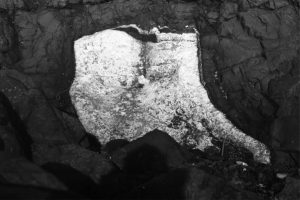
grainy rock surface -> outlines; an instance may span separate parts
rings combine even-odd
[[[201,80],[208,92],[213,103],[220,109],[240,128],[252,136],[270,145],[270,133],[269,129],[274,119],[278,117],[277,110],[285,100],[287,91],[297,82],[299,65],[297,60],[299,53],[299,1],[289,1],[285,0],[275,1],[268,0],[258,1],[233,0],[219,1],[185,1],[181,2],[173,1],[129,1],[117,0],[113,1],[67,0],[52,1],[44,0],[32,0],[28,1],[18,0],[9,1],[4,0],[0,2],[0,6],[4,11],[1,16],[3,29],[0,38],[6,38],[4,47],[10,50],[0,53],[1,68],[13,68],[30,75],[37,86],[42,89],[45,95],[55,101],[55,105],[65,108],[71,102],[64,100],[74,76],[74,66],[73,41],[84,35],[120,25],[132,23],[140,25],[143,29],[148,29],[154,26],[168,26],[171,31],[184,32],[196,26],[200,34],[200,38],[203,67],[202,65],[203,76]],[[6,33],[15,34],[14,42]]]
[[[32,147],[34,155],[47,155],[43,147],[48,145],[54,148],[66,143],[74,143],[98,151],[101,145],[97,143],[85,132],[76,115],[68,94],[75,72],[74,41],[83,36],[126,24],[136,24],[144,30],[149,30],[154,27],[159,27],[160,31],[177,33],[192,32],[195,27],[200,34],[200,43],[202,64],[200,80],[205,87],[212,103],[246,133],[270,146],[274,152],[273,161],[279,165],[289,163],[288,169],[279,167],[279,172],[286,171],[289,177],[298,173],[296,166],[299,165],[299,92],[299,40],[299,0],[200,0],[196,1],[186,0],[179,1],[171,0],[154,1],[144,0],[0,0],[0,82],[1,90],[11,103],[13,109],[25,127],[21,132],[26,131],[33,138],[33,145],[26,144]],[[204,152],[204,157],[210,159],[202,163],[203,152],[195,151],[197,164],[214,170],[219,169],[218,177],[224,175],[238,186],[273,198],[284,186],[285,182],[274,178],[271,173],[263,173],[256,167],[249,165],[246,171],[238,164],[240,170],[237,174],[236,167],[227,159],[227,151],[230,156],[235,154],[225,140],[218,143],[218,147]],[[24,146],[20,144],[21,139],[16,125],[11,125],[11,109],[0,107],[1,137],[0,150],[23,156]],[[7,199],[12,195],[23,198],[45,198],[66,198],[70,195],[51,190],[10,184],[0,175],[0,198]],[[131,175],[120,174],[114,174],[116,180],[107,189],[117,186],[117,190],[110,191],[113,196],[120,191],[125,194],[141,183],[140,177],[131,178]],[[221,195],[225,199],[234,199],[235,192]],[[297,192],[286,190],[289,186],[284,190],[295,199]],[[48,186],[43,178],[37,185]],[[77,171],[78,177],[69,180],[80,180],[83,176]],[[7,162],[8,168],[16,169]],[[72,192],[82,191],[73,188]],[[89,181],[81,181],[88,185]]]
[[[74,46],[76,63],[76,72],[74,81],[70,90],[70,94],[80,119],[87,131],[95,135],[104,144],[113,139],[122,139],[133,140],[156,128],[169,133],[177,142],[203,150],[208,146],[212,145],[209,138],[211,134],[219,138],[226,138],[246,147],[253,152],[255,159],[265,163],[269,163],[269,152],[265,146],[249,137],[233,126],[227,118],[212,105],[204,88],[201,84],[199,74],[199,67],[202,61],[198,57],[198,42],[196,33],[175,34],[171,33],[159,33],[158,28],[153,28],[150,32],[155,41],[144,42],[136,39],[125,32],[118,30],[106,30],[90,36],[86,36],[76,41]],[[137,28],[138,36],[147,38],[147,34],[142,35],[143,31]],[[134,25],[127,28],[135,29]]]

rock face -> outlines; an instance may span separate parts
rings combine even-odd
[[[214,4],[215,9],[212,9],[205,14],[205,9],[200,12],[205,15],[199,23],[199,30],[201,33],[201,41],[204,76],[205,83],[211,97],[216,106],[225,112],[239,127],[243,127],[250,134],[254,137],[267,142],[270,144],[270,125],[274,119],[283,115],[277,110],[285,104],[285,109],[292,109],[299,105],[296,100],[288,105],[284,103],[299,80],[299,35],[300,31],[299,14],[299,1],[273,1],[269,0],[253,1],[234,1],[228,0],[218,4]],[[299,135],[299,128],[293,133],[291,132],[285,135]],[[215,13],[219,14],[215,18],[205,19],[206,16],[211,16]],[[299,121],[299,116],[292,116]],[[212,6],[212,3],[207,3],[208,7]]]
[[[0,167],[0,175],[9,183],[19,185],[26,185],[47,188],[62,190],[66,190],[66,187],[60,182],[51,174],[43,170],[38,166],[21,157],[11,157],[11,155],[3,153],[0,153],[1,164]]]
[[[90,36],[86,36],[76,41],[74,46],[76,59],[76,75],[70,91],[71,96],[78,113],[80,119],[87,131],[97,136],[102,144],[114,139],[124,139],[133,140],[156,128],[167,132],[177,141],[182,144],[186,144],[202,150],[206,147],[211,145],[209,138],[211,134],[219,138],[227,138],[236,142],[251,150],[257,160],[268,163],[269,152],[264,145],[247,136],[231,124],[221,112],[216,109],[210,101],[206,91],[200,82],[199,64],[197,35],[193,33],[176,34],[172,33],[159,33],[158,29],[153,28],[151,36],[143,35],[140,29],[135,30],[141,38],[147,38],[154,41],[145,42],[136,39],[125,32],[118,30],[106,30]],[[135,29],[134,25],[129,27],[131,29]]]
[[[253,137],[270,145],[276,143],[275,148],[287,149],[289,140],[278,141],[281,124],[286,122],[285,117],[292,118],[299,122],[299,115],[284,113],[299,106],[299,96],[290,93],[299,79],[299,5],[299,0],[229,0],[219,1],[209,0],[189,1],[107,0],[4,0],[0,0],[1,13],[0,18],[0,37],[1,46],[0,55],[0,69],[14,69],[29,76],[43,95],[54,104],[56,108],[64,109],[72,104],[68,99],[68,91],[73,80],[75,66],[74,61],[73,42],[80,37],[124,24],[136,23],[145,30],[155,26],[168,26],[172,32],[186,32],[195,26],[200,33],[201,52],[203,77],[201,79],[214,105],[225,113],[242,130]],[[291,138],[299,137],[299,127],[293,124],[296,128],[285,135]],[[279,126],[278,130],[269,130],[272,123],[275,128]],[[37,126],[31,120],[30,126]],[[59,134],[59,140],[66,140]],[[291,150],[299,152],[298,148]],[[25,114],[32,111],[28,109]]]
[[[77,145],[62,145],[57,147],[49,148],[45,148],[43,154],[40,155],[39,164],[53,163],[57,163],[72,167],[76,170],[89,177],[95,182],[101,182],[101,178],[106,175],[114,171],[115,169],[114,165],[109,161],[102,156],[97,153],[88,150],[81,147]]]
[[[33,139],[35,143],[43,143],[47,141],[46,143],[51,144],[58,144],[67,143],[66,133],[60,121],[59,121],[55,112],[41,91],[37,87],[29,76],[23,74],[15,70],[1,70],[0,73],[1,82],[0,83],[0,89],[7,97],[11,102],[13,108],[20,117],[24,124],[23,130],[28,132],[28,133]]]
[[[216,147],[212,147],[203,152],[196,149],[187,164],[196,166],[198,170],[185,170],[186,185],[180,180],[171,181],[180,169],[165,174],[156,174],[153,181],[147,179],[153,176],[152,172],[162,172],[156,163],[162,160],[159,153],[154,154],[145,152],[133,151],[138,161],[141,155],[144,161],[155,161],[148,167],[147,162],[136,163],[143,169],[140,173],[134,174],[117,170],[112,173],[108,169],[118,167],[106,159],[106,154],[98,155],[101,146],[90,134],[86,134],[75,112],[68,93],[75,73],[74,41],[83,36],[127,24],[136,24],[144,30],[149,30],[153,27],[158,27],[161,32],[183,33],[192,32],[195,27],[199,33],[198,47],[202,64],[198,67],[202,75],[200,79],[214,105],[246,133],[270,146],[277,153],[273,157],[278,164],[276,172],[298,173],[300,157],[299,142],[299,102],[300,37],[299,0],[181,0],[163,0],[159,1],[139,0],[0,0],[0,152],[0,199],[22,198],[41,199],[69,199],[75,195],[51,189],[66,190],[84,195],[84,200],[91,196],[100,199],[107,196],[122,197],[140,185],[145,186],[149,195],[167,185],[184,186],[176,192],[164,190],[162,196],[170,196],[182,191],[192,194],[206,193],[209,199],[211,192],[205,189],[212,189],[220,199],[247,199],[244,194],[235,193],[235,189],[215,190],[216,177],[224,176],[236,187],[265,194],[269,196],[280,192],[286,182],[272,179],[273,169],[262,175],[260,169],[251,165],[252,160],[239,155],[244,153],[232,143],[227,145],[225,141],[217,141]],[[287,177],[286,186],[279,199],[298,199],[299,180]],[[128,148],[126,140],[116,140],[107,146],[107,152]],[[172,120],[168,129],[177,128],[196,130],[189,125],[187,129],[183,126],[182,115]],[[136,81],[139,92],[152,83],[147,74]],[[141,43],[155,43],[152,37],[139,37],[133,34],[133,38]],[[235,161],[244,161],[249,164],[248,168],[234,166]],[[208,171],[213,172],[214,176],[208,182],[201,178],[204,173],[211,177]],[[28,160],[32,157],[32,162],[53,161],[43,165],[43,169]],[[189,138],[198,138],[191,133],[182,139],[195,145]],[[157,145],[165,145],[159,139],[147,138]],[[93,181],[100,178],[104,183],[100,187]],[[200,136],[208,137],[207,126]],[[248,199],[260,199],[250,193]],[[138,196],[144,196],[140,190],[136,190]],[[82,148],[87,146],[93,153]],[[148,74],[156,71],[149,68]],[[122,161],[122,151],[117,151],[120,156]],[[168,152],[167,156],[176,156]],[[159,80],[166,80],[163,75]],[[158,150],[164,152],[165,147]],[[202,126],[209,122],[203,121]],[[144,53],[139,56],[145,58]],[[126,92],[133,94],[133,90]],[[200,185],[205,187],[194,187]]]

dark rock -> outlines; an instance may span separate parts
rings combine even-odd
[[[205,81],[215,85],[211,87],[207,87],[213,100],[219,108],[226,112],[230,109],[229,118],[236,122],[238,126],[255,136],[266,133],[276,111],[276,103],[278,98],[285,98],[282,93],[273,92],[276,86],[285,85],[291,78],[280,78],[289,73],[290,64],[286,64],[294,58],[299,45],[299,15],[297,11],[300,2],[282,0],[274,2],[266,0],[237,1],[226,1],[222,3],[213,1],[204,1],[198,4],[194,2],[184,2],[164,1],[160,2],[144,1],[133,1],[116,0],[112,4],[102,0],[69,0],[45,1],[39,0],[21,1],[4,1],[0,3],[2,9],[11,13],[13,21],[9,24],[10,18],[2,23],[5,29],[11,30],[15,29],[19,45],[13,50],[20,53],[20,57],[17,61],[11,62],[12,66],[30,75],[37,86],[42,89],[46,97],[55,99],[68,90],[74,75],[74,64],[73,41],[81,36],[122,24],[135,23],[145,29],[155,26],[168,26],[171,31],[182,31],[187,30],[185,26],[193,27],[201,23],[200,33],[202,41],[203,76]],[[216,85],[214,76],[215,69],[222,77]],[[255,94],[244,92],[246,87],[255,87]],[[210,58],[206,58],[206,49],[209,49]],[[7,55],[2,55],[4,60],[9,60]],[[276,74],[277,69],[281,70],[283,74]],[[237,91],[239,92],[238,98],[234,99]],[[234,98],[226,99],[226,95]],[[212,23],[206,22],[213,19]],[[269,89],[269,84],[273,89]]]
[[[79,194],[75,193],[71,193],[69,192],[50,189],[40,188],[41,187],[24,186],[16,184],[0,184],[0,198],[3,199],[18,199],[23,200],[21,199],[36,200],[59,199],[82,199],[86,200],[88,198],[86,197],[80,196]]]
[[[286,181],[286,184],[283,190],[278,196],[279,199],[286,200],[293,200],[300,199],[300,189],[299,191],[300,185],[300,180],[295,178],[289,177],[288,177]]]
[[[88,148],[87,139],[81,140],[84,133],[76,117],[65,112],[69,102],[62,101],[61,94],[67,93],[74,74],[74,64],[73,41],[82,36],[101,30],[123,24],[135,23],[146,29],[153,26],[168,26],[170,30],[180,32],[185,30],[186,24],[193,28],[196,24],[201,37],[201,44],[203,80],[213,102],[220,109],[244,131],[266,142],[272,141],[272,146],[278,152],[275,157],[284,162],[294,162],[295,155],[299,150],[296,140],[299,136],[298,128],[296,124],[299,104],[299,97],[290,93],[298,82],[299,76],[299,12],[300,0],[247,0],[233,1],[229,0],[221,2],[209,0],[194,2],[130,0],[116,0],[109,2],[102,0],[61,0],[57,1],[41,0],[1,0],[0,35],[2,43],[0,57],[0,69],[17,69],[27,74],[26,78],[15,72],[0,72],[0,89],[10,89],[4,92],[26,127],[27,131],[41,149],[34,153],[42,156],[47,155],[46,143],[54,149],[57,144],[74,143],[79,143]],[[20,155],[20,138],[14,135],[19,133],[3,112],[1,107],[0,117],[1,133],[6,139],[0,138],[0,149],[7,151],[10,146],[10,151]],[[53,109],[53,104],[60,110]],[[25,190],[17,188],[20,193]],[[271,132],[268,130],[273,123]],[[99,145],[94,150],[99,151]]]
[[[110,141],[104,146],[103,151],[110,155],[114,154],[112,153],[123,147],[129,143],[130,142],[124,139],[118,139]]]
[[[25,7],[24,1],[22,0],[4,0],[0,2],[0,8],[6,10],[10,10],[8,11],[12,12],[16,9],[24,9]]]
[[[58,108],[53,106],[53,109],[61,125],[64,129],[65,134],[68,139],[69,143],[72,143],[79,144],[87,148],[95,148],[92,150],[100,152],[101,148],[101,147],[100,143],[95,139],[93,140],[89,139],[89,134],[85,130],[78,117],[71,112],[68,112],[64,110],[59,110],[55,108]],[[97,144],[94,143],[98,142]],[[92,146],[94,147],[89,147]]]
[[[228,19],[233,17],[237,14],[238,10],[238,4],[230,2],[224,2],[221,7],[221,8],[220,12],[222,16],[224,19]]]
[[[0,135],[2,150],[8,153],[10,153],[16,155],[22,155],[28,158],[28,159],[32,159],[32,155],[31,148],[32,140],[28,133],[27,132],[25,126],[16,112],[12,107],[12,106],[6,96],[1,92],[0,93]]]
[[[32,163],[21,157],[15,157],[11,155],[4,153],[0,153],[0,175],[9,183],[19,185],[32,186],[53,189],[62,190],[66,190],[66,187],[60,182],[52,175],[46,172],[36,165]]]
[[[105,176],[102,180],[101,184],[102,192],[105,197],[116,198],[118,197],[125,198],[123,195],[127,193],[131,190],[155,177],[160,175],[174,168],[182,166],[186,163],[186,158],[180,146],[168,134],[157,130],[155,130],[148,133],[144,136],[136,140],[129,143],[123,140],[114,140],[108,143],[103,149],[104,153],[108,154],[112,161],[116,163],[121,169],[121,171],[116,171]]]
[[[10,16],[5,12],[0,12],[0,39],[0,69],[9,68],[9,66],[13,63],[18,59],[18,54],[16,50],[15,52],[16,42],[17,44],[15,37],[16,36],[13,25],[11,22],[11,16]]]
[[[266,199],[261,195],[257,194],[256,193],[245,190],[241,190],[233,188],[234,187],[226,186],[228,187],[224,187],[224,189],[219,192],[216,196],[219,196],[215,199],[224,200],[260,200]]]
[[[147,183],[141,186],[129,193],[126,197],[132,199],[194,199],[213,199],[217,191],[224,186],[224,181],[217,177],[211,175],[201,170],[194,168],[183,168],[173,170],[166,174],[156,177]]]
[[[2,70],[0,73],[1,81],[0,85],[0,89],[8,98],[10,100],[13,107],[16,111],[20,117],[24,124],[28,133],[32,138],[35,143],[47,143],[58,144],[67,143],[69,138],[66,137],[67,133],[61,123],[57,117],[55,112],[41,91],[39,91],[29,76],[24,75],[14,70]]]
[[[100,196],[99,191],[99,187],[90,177],[85,175],[71,167],[70,166],[58,163],[47,163],[41,167],[43,168],[43,169],[50,173],[54,175],[64,184],[68,187],[68,190],[81,195],[92,198],[95,198]]]
[[[299,134],[300,132],[299,122],[300,118],[296,116],[289,116],[285,117],[277,118],[274,122],[274,124],[272,128],[272,140],[274,141],[273,148],[278,150],[287,151],[296,151],[300,152]],[[277,141],[280,144],[276,144]]]
[[[290,89],[299,79],[296,72],[299,67],[298,60],[299,38],[299,12],[297,15],[298,3],[287,1],[250,0],[252,1],[239,1],[237,10],[233,1],[226,1],[221,4],[215,4],[215,9],[218,8],[222,17],[213,30],[211,24],[207,23],[199,29],[201,37],[202,47],[202,63],[204,81],[210,95],[212,100],[219,109],[223,110],[236,125],[243,129],[249,134],[262,141],[269,143],[270,139],[269,129],[272,122],[276,116],[276,112],[279,106],[286,98],[286,91]],[[208,13],[205,17],[209,18]]]
[[[216,199],[241,200],[246,199],[250,200],[255,199],[263,199],[255,194],[250,192],[237,190],[226,184],[226,182],[222,179],[207,173],[206,172],[196,168],[178,168],[180,169],[175,169],[166,174],[157,177],[133,190],[133,191],[126,195],[126,198],[135,199],[187,199],[192,200],[201,199],[205,200]]]
[[[13,29],[9,23],[7,22],[9,22],[6,16],[2,16],[4,15],[2,13],[0,16],[0,25],[1,29],[0,34],[0,52],[6,52],[11,49],[14,44],[14,33]]]
[[[177,142],[171,137],[167,133],[160,131],[156,129],[148,133],[142,137],[136,140],[131,142],[120,149],[114,152],[111,156],[112,161],[117,164],[120,168],[126,171],[134,173],[144,173],[145,171],[149,171],[149,173],[158,173],[166,171],[170,168],[179,167],[185,164],[186,160],[183,153],[183,150]]]
[[[81,147],[77,145],[64,145],[51,147],[44,145],[39,147],[38,146],[39,150],[35,152],[40,152],[40,154],[34,156],[35,162],[41,164],[45,164],[49,162],[52,163],[57,163],[69,166],[80,172],[84,175],[89,177],[96,183],[100,183],[103,177],[113,172],[117,169],[113,164],[102,155],[98,153],[90,151]]]
[[[284,151],[276,149],[274,149],[272,155],[273,164],[274,172],[277,173],[293,175],[296,175],[298,172],[300,155],[299,152],[294,152]]]
[[[102,145],[96,137],[89,133],[87,133],[84,129],[84,132],[81,132],[84,134],[80,139],[78,142],[78,144],[82,147],[86,149],[94,152],[100,153],[104,152],[102,150]],[[80,124],[82,127],[81,123]]]
[[[221,67],[223,68],[230,67],[240,63],[248,59],[262,55],[261,54],[261,47],[258,41],[255,42],[251,41],[236,41],[229,39],[225,38],[221,40],[220,41],[220,50],[224,56],[224,66]]]
[[[243,21],[243,24],[242,24],[249,34],[258,38],[269,39],[276,39],[279,37],[278,34],[279,24],[278,19],[275,14],[276,13],[269,12],[265,10],[259,9],[252,9],[246,12],[240,13],[240,15]],[[264,27],[268,27],[267,29]]]
[[[274,150],[274,154],[273,158],[275,166],[278,170],[288,172],[292,168],[296,168],[300,166],[300,127],[299,123],[300,119],[299,106],[300,83],[292,84],[291,85],[288,91],[284,91],[285,98],[282,102],[280,107],[277,113],[278,118],[274,120],[272,124],[271,131],[271,139],[272,149]]]

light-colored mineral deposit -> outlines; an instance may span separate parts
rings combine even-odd
[[[261,143],[237,129],[220,111],[216,109],[210,101],[207,92],[200,82],[199,69],[201,65],[198,53],[198,38],[196,33],[185,33],[181,34],[169,33],[160,33],[156,28],[149,32],[156,34],[157,42],[143,42],[136,39],[124,31],[114,29],[110,29],[88,36],[84,36],[75,42],[76,74],[70,92],[71,97],[81,121],[86,130],[97,137],[103,145],[113,139],[123,138],[133,140],[156,128],[165,131],[179,143],[188,145],[202,150],[206,147],[212,145],[210,141],[212,136],[229,140],[243,146],[252,152],[256,160],[268,164],[270,156],[268,149]],[[131,25],[144,35],[145,32]]]

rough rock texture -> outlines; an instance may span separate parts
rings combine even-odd
[[[285,100],[289,90],[299,81],[299,64],[298,60],[299,54],[299,2],[293,1],[269,1],[225,1],[221,3],[215,3],[215,9],[213,9],[206,15],[211,15],[216,12],[220,14],[215,17],[207,21],[205,12],[200,12],[204,15],[199,22],[199,30],[201,33],[201,40],[204,76],[204,80],[212,100],[222,110],[240,127],[242,127],[251,135],[261,140],[270,142],[269,127],[274,118],[280,117],[277,111]],[[288,108],[295,108],[295,104],[290,104]],[[294,134],[299,135],[299,130],[295,129]],[[208,3],[207,6],[213,6]]]
[[[142,35],[142,30],[130,26],[126,28],[132,29],[141,34],[139,40],[120,30],[106,30],[90,36],[86,36],[76,41],[74,46],[76,63],[76,75],[70,91],[71,97],[81,121],[88,132],[94,134],[104,144],[113,139],[122,139],[133,140],[150,131],[157,128],[167,132],[179,143],[196,147],[202,150],[211,145],[208,138],[211,134],[222,139],[226,138],[244,146],[253,152],[255,159],[265,163],[269,163],[269,153],[264,145],[247,136],[231,124],[222,113],[211,104],[206,91],[200,82],[198,66],[202,64],[198,56],[198,47],[197,35],[193,33],[178,34],[170,33],[159,33],[157,28],[150,31],[151,35]],[[143,42],[148,38],[149,42]]]
[[[201,79],[207,89],[213,103],[234,121],[236,125],[247,133],[266,143],[270,143],[270,124],[281,115],[277,111],[286,101],[286,94],[293,85],[298,82],[299,56],[299,0],[233,0],[217,1],[213,0],[181,1],[116,0],[112,1],[80,0],[62,0],[58,1],[42,0],[0,0],[1,14],[0,18],[1,26],[0,36],[6,50],[0,53],[0,69],[8,68],[29,74],[38,88],[54,103],[57,108],[66,109],[71,102],[66,97],[74,75],[75,63],[74,65],[73,41],[82,36],[119,25],[132,23],[137,24],[146,29],[156,26],[168,26],[170,31],[179,32],[184,32],[192,27],[196,27],[200,33],[203,67],[202,66],[203,75]],[[298,103],[293,100],[286,104],[289,109],[295,107]],[[298,135],[299,131],[295,129],[291,135]],[[7,33],[13,33],[15,37],[8,36]]]
[[[0,167],[0,175],[9,183],[19,185],[26,185],[47,188],[55,189],[60,190],[66,190],[66,187],[60,182],[51,174],[46,172],[36,165],[28,161],[24,158],[20,157],[15,157],[5,153],[0,153],[0,158],[1,162]]]
[[[101,155],[83,148],[77,145],[60,145],[62,146],[51,147],[53,148],[44,146],[42,150],[40,150],[41,154],[36,156],[35,162],[40,164],[53,163],[58,163],[66,165],[71,167],[77,170],[83,174],[91,178],[94,182],[99,183],[102,181],[101,178],[106,175],[113,172],[116,169],[113,164]]]
[[[159,26],[161,31],[170,31],[174,33],[190,32],[194,27],[200,32],[201,54],[203,63],[201,81],[207,90],[213,103],[229,117],[243,131],[268,144],[279,152],[288,156],[295,166],[294,152],[299,153],[298,137],[300,128],[295,123],[299,121],[299,93],[297,89],[299,81],[299,0],[194,0],[163,0],[159,1],[147,0],[0,0],[0,82],[1,90],[8,98],[19,117],[34,140],[33,154],[47,155],[45,145],[55,148],[63,143],[76,143],[92,149],[87,135],[81,125],[71,104],[68,92],[75,74],[74,41],[83,36],[92,34],[96,32],[125,24],[136,24],[146,31]],[[0,150],[23,156],[19,132],[6,111],[10,110],[6,105],[0,108],[1,137],[0,142]],[[12,193],[20,198],[47,199],[70,197],[58,192],[24,186],[12,185],[0,175],[0,198],[8,199]],[[255,188],[255,192],[268,190],[260,179],[274,180],[270,174],[262,176],[255,167],[251,170],[257,172],[257,179],[242,168],[239,173],[244,178],[246,173],[255,180],[252,185],[248,185],[249,180],[248,175],[243,183],[236,179],[236,171],[226,162],[219,163],[213,158],[208,162],[212,169],[221,169],[218,176],[225,174],[238,185]],[[1,169],[9,169],[15,177],[23,177],[27,185],[37,178],[28,177],[28,171],[32,174],[37,170],[16,170],[16,163],[7,162],[12,156],[7,157],[5,164],[1,161]],[[114,185],[122,187],[129,185],[136,186],[138,184],[128,182],[131,176],[125,176],[123,184],[119,184],[120,178],[118,174]],[[39,177],[36,186],[46,186],[49,182],[45,181],[44,171],[37,167],[43,178]],[[271,183],[272,192],[279,192],[281,187]],[[289,185],[285,190],[287,195],[291,195],[291,199],[295,199],[296,192],[287,191]],[[230,192],[228,195],[222,194],[225,199],[234,199]],[[287,163],[285,159],[276,154],[275,158]],[[213,157],[222,158],[218,150]],[[14,72],[7,76],[7,69]],[[100,149],[98,143],[93,149]],[[53,181],[50,185],[56,185],[57,181]],[[14,93],[14,87],[19,88]],[[283,181],[279,185],[284,186]],[[128,192],[126,186],[124,192]],[[116,194],[119,190],[112,192]]]

